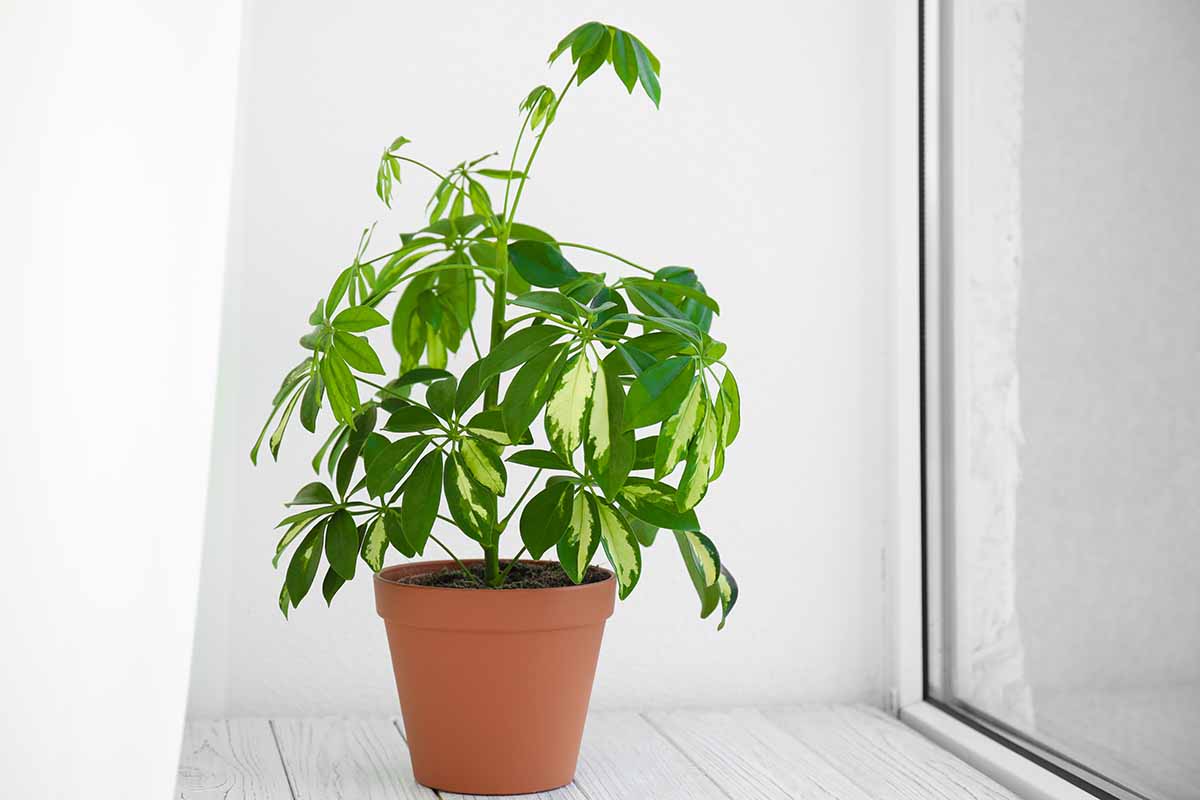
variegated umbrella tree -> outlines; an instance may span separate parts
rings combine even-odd
[[[553,548],[568,578],[579,583],[600,546],[613,566],[622,599],[635,588],[641,569],[641,549],[654,543],[658,529],[671,529],[706,616],[720,606],[723,624],[737,597],[737,586],[698,519],[695,508],[724,469],[726,448],[739,433],[740,405],[737,384],[723,357],[727,347],[708,333],[718,307],[690,267],[651,269],[595,246],[559,240],[517,217],[532,166],[569,90],[608,65],[631,94],[638,83],[657,107],[660,98],[659,61],[637,37],[611,26],[591,21],[568,34],[550,54],[550,63],[569,52],[574,69],[560,92],[539,85],[518,106],[524,118],[506,170],[483,166],[490,156],[460,163],[445,174],[403,153],[408,138],[396,138],[381,155],[375,191],[388,207],[404,165],[412,165],[436,179],[427,226],[401,237],[399,248],[368,258],[369,230],[363,232],[355,257],[316,305],[300,343],[310,354],[285,376],[251,456],[255,462],[264,437],[274,457],[297,407],[302,427],[316,433],[326,404],[335,422],[311,463],[320,477],[323,465],[330,479],[306,484],[289,505],[302,509],[284,518],[274,564],[295,544],[279,600],[284,615],[307,595],[324,560],[329,563],[321,586],[327,603],[355,573],[359,558],[374,572],[382,568],[389,545],[408,557],[424,553],[431,540],[474,577],[433,530],[440,519],[482,547],[484,585],[501,587],[516,560],[501,563],[500,540],[515,519],[524,551],[538,559]],[[569,251],[587,251],[608,258],[626,277],[578,271],[567,258]],[[388,326],[400,366],[392,378],[364,332]],[[521,465],[533,476],[501,514],[499,498],[509,498],[509,465]],[[446,370],[448,355],[468,343],[477,359],[457,377]],[[490,306],[489,340],[485,354],[473,328],[478,305]],[[532,432],[540,416],[545,436],[541,447]],[[480,303],[480,287],[492,302]]]

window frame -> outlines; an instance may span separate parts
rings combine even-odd
[[[941,160],[945,127],[951,111],[945,88],[948,72],[943,62],[951,0],[919,0],[895,6],[893,143],[894,351],[892,468],[896,481],[893,533],[887,560],[890,642],[889,709],[909,725],[1023,797],[1033,800],[1127,800],[1141,797],[1105,781],[1031,741],[1011,729],[933,697],[929,691],[931,658],[941,661],[940,572],[926,566],[941,563],[941,540],[945,525],[945,477],[940,457],[945,432],[941,404],[945,365],[951,366],[947,337],[942,335],[948,308],[943,296],[950,230],[943,223],[948,172]]]

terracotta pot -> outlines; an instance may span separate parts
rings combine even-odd
[[[573,779],[605,622],[613,611],[616,582],[610,573],[605,581],[559,588],[496,590],[443,588],[397,583],[395,579],[455,566],[451,561],[427,561],[385,568],[375,576],[376,606],[386,628],[415,779],[428,787],[464,794],[518,794],[542,791],[566,785]]]

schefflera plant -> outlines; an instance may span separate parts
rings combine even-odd
[[[407,164],[436,178],[424,228],[401,235],[399,248],[367,258],[372,229],[364,230],[355,255],[308,317],[313,329],[299,339],[309,354],[285,376],[250,457],[255,462],[264,437],[274,458],[297,407],[302,427],[315,434],[326,406],[334,423],[311,463],[330,477],[303,486],[288,505],[302,508],[283,519],[274,564],[295,544],[278,601],[285,616],[306,597],[325,559],[322,594],[328,603],[356,573],[359,559],[374,573],[382,568],[389,545],[408,558],[424,553],[431,541],[483,587],[501,587],[521,554],[539,558],[553,549],[568,578],[578,584],[601,546],[614,570],[622,600],[635,588],[642,570],[641,548],[652,546],[660,529],[670,530],[701,601],[702,618],[721,608],[721,628],[737,599],[737,585],[700,523],[695,509],[724,468],[727,448],[738,435],[741,405],[736,380],[723,359],[727,347],[709,334],[718,306],[690,267],[649,268],[596,246],[561,240],[517,217],[534,161],[568,93],[609,64],[630,94],[638,84],[658,106],[660,62],[636,36],[609,25],[590,21],[569,33],[550,54],[550,63],[569,53],[574,69],[560,92],[539,85],[518,105],[523,119],[506,170],[485,166],[495,154],[461,162],[445,173],[403,153],[410,140],[399,136],[383,152],[376,175],[376,193],[387,206]],[[461,531],[483,550],[481,581],[435,532],[438,521]],[[566,258],[569,251],[585,251],[608,259],[627,276],[580,271]],[[364,333],[388,326],[399,365],[391,374]],[[499,498],[510,498],[510,464],[533,469],[532,477],[501,514]],[[515,518],[523,546],[516,557],[502,564],[499,543]],[[457,377],[446,369],[449,355],[468,345],[477,359]],[[475,329],[477,309],[491,306],[485,353]],[[533,435],[541,416],[544,440]]]

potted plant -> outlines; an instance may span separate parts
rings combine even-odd
[[[660,62],[638,38],[612,26],[590,21],[569,33],[550,54],[551,64],[568,52],[574,68],[560,92],[539,85],[521,101],[522,123],[506,169],[490,166],[489,156],[463,161],[444,174],[406,154],[404,136],[388,145],[377,168],[376,193],[387,206],[407,164],[435,178],[427,223],[381,255],[367,256],[372,229],[364,230],[355,255],[314,308],[300,343],[309,353],[284,379],[250,458],[254,461],[265,438],[273,458],[297,408],[302,427],[315,434],[327,406],[333,424],[311,463],[319,477],[296,493],[273,563],[293,548],[278,603],[285,616],[306,597],[326,561],[321,590],[327,603],[365,566],[374,576],[378,612],[385,621],[416,779],[435,788],[475,794],[533,792],[562,785],[572,780],[605,619],[639,582],[642,548],[654,544],[658,529],[670,530],[701,601],[702,618],[721,608],[721,627],[737,599],[737,586],[697,519],[696,507],[721,472],[741,419],[738,387],[723,358],[727,347],[709,334],[718,307],[690,267],[651,269],[598,247],[558,239],[517,216],[536,157],[568,93],[609,64],[630,94],[638,83],[657,107]],[[389,372],[365,332],[387,328],[400,365]],[[581,250],[608,259],[614,273],[580,272],[567,257]],[[482,558],[465,560],[452,551],[443,530],[456,529],[482,550]],[[383,567],[389,547],[409,558],[424,555],[431,545],[449,558]],[[457,376],[446,370],[449,355],[468,347],[475,361]],[[514,529],[523,546],[513,559],[500,558],[501,538]],[[474,329],[479,307],[488,309],[487,340]],[[612,571],[590,565],[602,547]]]

